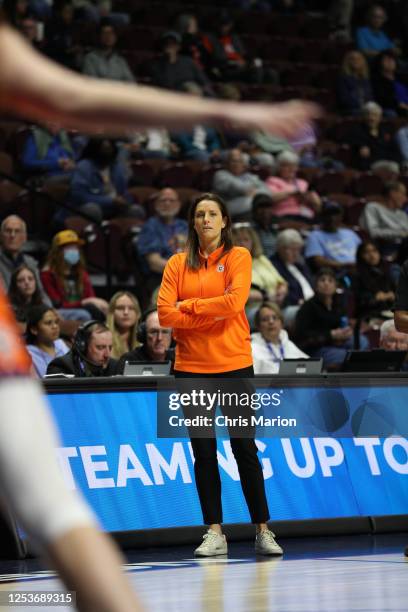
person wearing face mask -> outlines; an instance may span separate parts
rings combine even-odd
[[[127,190],[128,184],[128,170],[123,156],[119,152],[115,141],[107,138],[91,138],[83,151],[81,160],[77,164],[72,175],[68,200],[72,206],[80,212],[88,214],[97,222],[119,216],[130,216],[144,219],[146,213],[142,207],[132,203],[132,199]],[[59,211],[57,215],[57,221],[62,221],[67,215],[67,211]]]
[[[86,321],[92,318],[103,321],[108,311],[108,305],[106,301],[96,296],[86,269],[84,259],[80,248],[83,242],[73,230],[64,230],[59,232],[54,236],[45,266],[40,274],[46,292],[50,298],[54,307],[58,308],[60,313],[64,318],[69,319]]]

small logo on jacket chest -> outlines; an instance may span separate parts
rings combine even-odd
[[[217,272],[223,272],[225,268],[224,269],[224,265],[220,264],[217,267]]]

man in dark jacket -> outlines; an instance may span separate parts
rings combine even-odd
[[[64,374],[73,375],[76,377],[88,377],[113,376],[116,372],[117,361],[111,358],[112,346],[112,334],[108,327],[103,323],[91,320],[87,322],[78,329],[72,349],[62,357],[59,357],[50,362],[47,369],[47,375],[52,374]]]
[[[118,360],[116,374],[123,374],[126,362],[159,362],[171,360],[170,351],[170,347],[172,336],[172,330],[161,326],[159,322],[157,309],[150,309],[145,312],[139,325],[138,334],[138,339],[143,345],[125,354]]]
[[[181,36],[176,32],[170,31],[164,33],[160,41],[162,55],[151,63],[151,76],[154,85],[162,88],[183,91],[183,87],[185,83],[195,83],[201,87],[207,96],[213,96],[213,91],[211,85],[205,74],[194,62],[191,58],[180,54],[181,42]]]

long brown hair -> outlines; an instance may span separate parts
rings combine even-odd
[[[31,267],[24,263],[23,263],[14,270],[11,277],[10,284],[8,292],[8,296],[13,306],[23,307],[43,304],[43,296],[39,287],[37,277],[35,271]],[[35,290],[31,298],[29,303],[27,303],[17,285],[17,280],[20,273],[25,270],[29,271],[33,275],[35,282]]]
[[[48,254],[44,269],[49,269],[55,275],[60,286],[66,291],[66,280],[65,273],[67,265],[64,259],[63,250],[63,246],[52,246]],[[79,244],[77,246],[80,253],[80,259],[78,263],[71,267],[72,272],[75,279],[76,289],[79,295],[82,295],[83,291],[83,277],[85,269],[85,262],[82,250]]]
[[[216,194],[208,193],[204,193],[197,197],[193,202],[188,213],[188,234],[186,246],[187,258],[187,267],[194,269],[200,268],[199,251],[199,242],[197,233],[194,227],[196,209],[199,203],[205,200],[215,202],[218,206],[222,216],[226,222],[226,226],[221,230],[220,246],[223,245],[223,251],[219,259],[233,248],[233,244],[231,228],[232,221],[227,207],[223,199]]]

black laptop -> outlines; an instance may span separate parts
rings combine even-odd
[[[407,351],[395,350],[373,349],[365,351],[352,350],[347,352],[342,368],[342,372],[399,372],[405,359]]]

